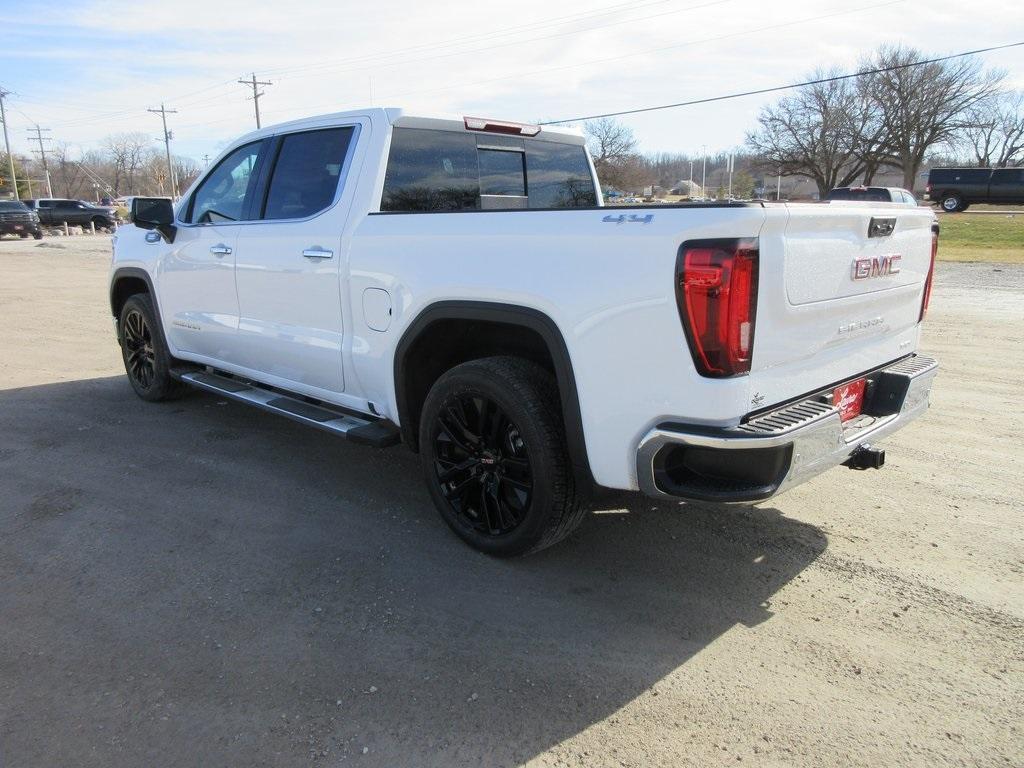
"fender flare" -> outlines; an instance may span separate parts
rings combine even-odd
[[[115,289],[120,280],[126,278],[137,278],[146,283],[156,316],[158,331],[166,348],[169,348],[163,326],[163,320],[156,291],[150,274],[142,268],[134,267],[119,267],[111,276],[109,290],[109,298],[111,311],[115,321],[119,344],[120,342],[119,313],[115,312]]]
[[[546,346],[554,367],[560,397],[567,444],[577,486],[582,490],[593,487],[595,483],[588,458],[578,394],[572,363],[564,338],[557,324],[546,314],[533,308],[512,304],[462,300],[438,301],[425,307],[405,329],[395,349],[393,370],[395,395],[403,441],[415,449],[415,434],[418,426],[411,423],[406,385],[405,359],[416,339],[432,324],[441,320],[459,320],[491,322],[523,327],[537,333]]]

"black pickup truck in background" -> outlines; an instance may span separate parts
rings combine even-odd
[[[981,203],[1016,205],[1024,205],[1024,168],[936,168],[930,170],[924,199],[937,202],[943,211],[952,213],[966,210],[970,204]]]
[[[37,239],[41,239],[42,235],[38,216],[21,202],[12,200],[0,200],[0,236],[7,234],[17,235],[22,238],[26,238],[30,235]]]
[[[94,223],[97,230],[107,229],[112,230],[117,227],[117,222],[114,209],[106,207],[97,206],[80,200],[60,199],[32,199],[24,201],[28,208],[37,214],[41,223],[46,226],[60,226],[66,223],[70,226],[82,226],[87,228]]]

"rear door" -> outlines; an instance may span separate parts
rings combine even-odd
[[[240,365],[282,381],[282,385],[299,391],[344,392],[342,352],[344,338],[341,277],[346,261],[342,240],[355,184],[345,184],[358,135],[369,124],[359,122],[285,134],[274,139],[256,219],[240,228],[237,243],[236,280],[239,309],[238,345]]]
[[[992,171],[989,200],[994,204],[1012,204],[1024,201],[1024,169],[1018,168],[1003,168]]]

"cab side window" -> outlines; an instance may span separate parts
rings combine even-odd
[[[221,223],[241,220],[245,217],[255,184],[258,171],[258,164],[262,142],[253,142],[236,149],[220,162],[198,187],[191,200],[188,219],[189,223]]]
[[[340,127],[285,135],[282,139],[269,184],[262,218],[269,220],[306,218],[322,211],[333,203],[346,157],[355,130],[351,127]]]

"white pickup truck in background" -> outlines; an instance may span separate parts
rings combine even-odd
[[[764,500],[834,465],[880,466],[885,455],[874,443],[925,411],[937,363],[916,353],[931,283],[938,234],[931,211],[892,204],[849,203],[811,204],[727,203],[602,207],[600,189],[579,131],[472,118],[416,117],[395,109],[366,109],[267,127],[232,144],[180,201],[135,199],[132,225],[117,230],[109,296],[129,379],[139,397],[161,401],[193,385],[374,446],[404,443],[420,455],[429,493],[445,521],[468,543],[491,554],[517,555],[553,544],[579,525],[592,487],[640,490],[654,497],[722,501]]]

